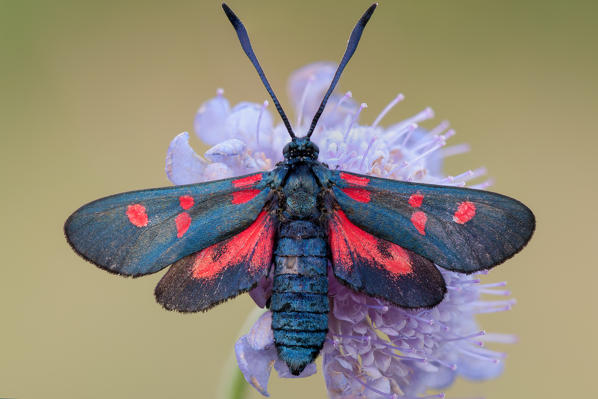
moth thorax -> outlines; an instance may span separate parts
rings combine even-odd
[[[285,211],[290,218],[295,219],[305,219],[314,218],[318,216],[317,201],[317,196],[319,191],[319,187],[312,173],[307,165],[297,165],[290,174],[283,190],[285,198]]]
[[[301,190],[297,190],[290,195],[286,199],[287,210],[288,214],[294,218],[305,219],[311,216],[315,216],[315,212],[317,212],[317,201],[316,196],[310,193]]]

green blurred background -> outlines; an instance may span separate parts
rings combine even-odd
[[[152,290],[162,273],[134,280],[115,277],[81,260],[69,248],[62,235],[62,222],[82,203],[113,193],[169,184],[163,170],[168,141],[183,130],[191,130],[195,109],[221,86],[230,100],[263,101],[267,96],[216,1],[21,1],[0,0],[0,96],[2,203],[0,302],[0,397],[35,398],[215,398],[219,379],[244,319],[254,306],[246,295],[203,314],[185,315],[164,311],[153,299]],[[439,120],[450,119],[458,134],[450,143],[470,142],[473,152],[451,159],[446,168],[450,174],[485,165],[496,182],[493,190],[520,198],[536,212],[539,227],[528,249],[491,274],[490,281],[507,280],[518,302],[513,311],[481,318],[486,330],[518,334],[519,344],[496,347],[509,353],[503,377],[481,384],[459,381],[448,397],[527,398],[595,397],[598,324],[595,291],[598,269],[593,250],[597,241],[596,187],[598,59],[597,3],[593,1],[384,1],[373,17],[358,51],[341,80],[340,90],[352,90],[355,100],[369,103],[362,117],[371,122],[385,104],[402,91],[408,98],[385,119],[387,124],[431,105]],[[268,77],[291,112],[285,93],[287,75],[308,62],[340,59],[351,28],[369,1],[229,1],[245,22]],[[320,374],[305,380],[271,379],[271,396],[288,398],[325,397],[324,382]],[[207,148],[194,140],[195,149],[202,152]]]

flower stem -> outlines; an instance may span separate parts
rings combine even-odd
[[[234,355],[229,357],[223,369],[218,395],[218,399],[244,399],[247,397],[249,384],[246,381],[243,375],[237,365]]]
[[[246,382],[244,377],[240,370],[239,370],[237,366],[232,379],[231,384],[229,388],[229,391],[227,395],[227,399],[242,399],[246,398],[248,392],[249,384]]]
[[[247,396],[249,386],[237,364],[236,357],[233,352],[229,357],[225,365],[221,379],[218,397],[222,399],[245,399]],[[260,308],[255,308],[247,317],[240,331],[241,335],[247,332],[256,321],[263,314],[264,310]]]

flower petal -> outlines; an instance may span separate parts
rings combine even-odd
[[[292,375],[286,363],[279,359],[274,343],[273,333],[271,328],[272,318],[272,314],[269,310],[261,316],[252,327],[249,334],[242,336],[235,345],[235,351],[239,367],[248,383],[255,387],[262,395],[269,396],[267,386],[273,365],[281,378],[303,378],[315,374],[317,370],[315,363],[312,363],[305,368],[299,376]]]
[[[477,359],[468,357],[459,361],[457,367],[459,374],[469,379],[479,381],[496,378],[503,372],[504,364],[503,360],[494,362],[489,359]]]
[[[316,62],[305,66],[295,71],[290,77],[288,83],[289,94],[297,113],[298,111],[305,93],[304,114],[312,115],[319,106],[323,96],[330,84],[337,68],[336,64],[332,62]],[[307,92],[304,91],[309,84]]]
[[[289,79],[288,88],[290,96],[297,114],[301,114],[303,119],[303,125],[310,123],[312,118],[319,107],[324,95],[329,87],[337,68],[337,64],[330,62],[317,62],[308,65],[294,72]],[[321,118],[319,125],[334,126],[344,122],[346,116],[354,113],[359,108],[355,102],[349,97],[333,93],[330,97],[324,112]],[[342,98],[342,104],[339,104]]]
[[[226,132],[226,137],[233,137],[239,139],[248,144],[248,146],[255,149],[259,148],[260,143],[269,143],[271,140],[273,124],[272,116],[269,111],[265,109],[263,105],[249,102],[241,102],[234,107],[226,120],[225,126]],[[224,138],[220,137],[221,141]]]
[[[221,141],[224,135],[226,119],[230,113],[230,106],[228,100],[220,93],[215,97],[202,104],[197,113],[194,120],[194,128],[197,135],[201,140],[208,144],[213,145]]]
[[[268,396],[267,387],[272,367],[278,356],[276,350],[273,346],[267,349],[257,350],[251,347],[247,334],[238,340],[235,345],[235,351],[238,365],[246,380],[250,384],[264,396]]]
[[[167,176],[172,183],[176,185],[191,184],[203,181],[202,176],[207,163],[196,154],[189,144],[189,136],[188,132],[183,132],[176,136],[171,142],[167,153],[165,169]]]
[[[343,357],[336,350],[330,353],[325,353],[323,361],[323,372],[327,389],[330,397],[333,398],[340,398],[351,397],[345,395],[350,389],[352,381],[347,377],[353,373],[353,371],[347,363],[348,362],[343,361]]]
[[[425,371],[421,369],[418,369],[411,371],[412,378],[410,384],[404,387],[405,393],[410,396],[417,396],[430,389],[442,390],[452,385],[458,375],[457,372],[446,367],[440,367],[433,371]]]
[[[233,157],[242,155],[246,149],[246,144],[242,141],[238,139],[230,139],[221,142],[212,147],[205,152],[205,157],[212,161],[216,162],[220,162],[224,161],[228,157]]]
[[[272,289],[272,279],[266,278],[268,277],[263,277],[258,283],[256,287],[248,292],[251,297],[259,307],[263,308],[266,306],[267,300],[271,297]]]
[[[267,387],[272,367],[278,357],[274,344],[273,332],[271,328],[272,316],[272,312],[268,311],[260,316],[247,335],[242,336],[235,345],[235,351],[239,367],[248,383],[255,387],[263,395],[268,396]]]
[[[212,163],[207,165],[203,174],[202,181],[206,181],[223,179],[232,177],[237,175],[240,173],[235,173],[230,167],[223,163],[218,162],[216,163]]]
[[[252,327],[248,335],[248,342],[254,350],[262,350],[270,348],[274,345],[274,340],[273,333],[271,328],[272,318],[272,314],[269,310],[260,317]]]

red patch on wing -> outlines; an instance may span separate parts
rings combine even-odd
[[[194,198],[188,195],[184,195],[179,197],[179,202],[182,209],[187,210],[194,206]]]
[[[232,193],[233,198],[232,199],[232,204],[240,204],[245,203],[251,200],[257,196],[260,192],[260,190],[256,189],[250,189],[248,190],[244,190]]]
[[[343,188],[342,191],[354,200],[359,202],[366,203],[370,202],[371,199],[370,192],[364,189],[360,188],[357,188],[349,187],[347,188]]]
[[[420,193],[416,193],[411,195],[408,201],[409,205],[416,208],[420,207],[422,204],[424,196]]]
[[[232,181],[233,186],[237,188],[239,188],[251,186],[258,182],[262,180],[262,173],[257,174],[248,176],[238,179]]]
[[[148,222],[148,217],[146,212],[146,208],[140,204],[132,204],[127,207],[126,214],[130,222],[134,225],[138,227],[143,227],[147,226]]]
[[[246,229],[232,238],[213,245],[197,253],[192,268],[192,277],[196,279],[208,279],[216,277],[220,272],[229,267],[243,263],[247,263],[249,271],[253,273],[263,270],[271,265],[272,260],[274,240],[274,225],[272,219],[266,211],[262,211],[256,220]]]
[[[191,222],[191,218],[189,214],[185,212],[183,212],[176,216],[175,221],[176,226],[177,230],[177,237],[180,238],[186,233],[190,226]]]
[[[374,236],[361,229],[349,221],[344,212],[339,210],[335,212],[333,217],[329,223],[329,238],[333,264],[346,270],[350,271],[354,263],[359,262],[365,265],[372,264],[382,268],[394,274],[399,275],[407,274],[413,271],[412,266],[408,252],[400,246]]]
[[[469,221],[475,216],[476,210],[475,204],[466,200],[465,202],[459,203],[458,208],[453,217],[453,221],[459,224],[464,224]]]
[[[418,231],[420,234],[425,235],[425,227],[427,220],[427,216],[424,212],[420,211],[416,211],[411,217],[411,221],[414,226]]]
[[[340,178],[351,184],[359,186],[367,186],[369,183],[370,179],[366,177],[357,176],[344,172],[340,172],[339,177],[340,175]]]

